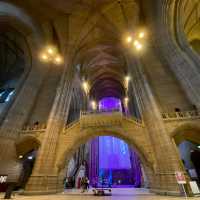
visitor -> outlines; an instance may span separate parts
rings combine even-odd
[[[80,181],[80,185],[82,189],[82,191],[80,192],[84,193],[85,191],[85,177],[82,177]]]
[[[88,178],[86,176],[85,183],[87,192],[89,189],[89,184],[90,182]]]
[[[89,187],[89,179],[87,177],[83,177],[82,179],[81,177],[81,183],[82,193],[85,193],[83,192],[88,191]]]

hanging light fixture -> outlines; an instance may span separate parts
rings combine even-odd
[[[53,45],[48,45],[48,46],[44,48],[41,52],[39,57],[42,62],[47,63],[52,63],[56,65],[61,65],[63,62],[63,58],[59,53],[57,48]]]

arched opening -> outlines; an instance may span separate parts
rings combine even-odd
[[[188,45],[192,50],[197,53],[197,56],[200,52],[199,46],[200,34],[200,20],[199,22],[200,14],[200,2],[198,1],[177,0],[176,0],[174,0],[173,4],[171,4],[173,9],[173,24],[177,41],[183,45],[184,49],[187,45],[186,43],[188,43]]]
[[[29,66],[31,65],[31,59],[30,50],[25,36],[21,33],[17,31],[14,27],[10,26],[8,22],[6,22],[2,23],[1,21],[0,42],[0,116],[4,111],[5,113],[6,108],[16,94],[19,87],[19,86],[29,70]]]
[[[65,188],[72,188],[70,187],[81,188],[81,179],[84,177],[88,177],[90,181],[90,187],[108,187],[113,188],[118,187],[122,188],[131,187],[142,187],[142,174],[141,163],[139,158],[136,152],[126,143],[122,140],[115,137],[109,136],[101,136],[93,139],[86,143],[86,144],[82,150],[79,148],[69,162],[66,175]]]
[[[186,171],[191,179],[192,181],[196,181],[199,186],[200,184],[200,162],[199,164],[200,156],[200,138],[199,133],[200,129],[198,127],[188,126],[183,126],[178,129],[173,136],[175,142],[178,148],[181,159]]]
[[[27,137],[25,138],[24,138],[18,142],[16,144],[17,158],[21,165],[21,171],[16,189],[25,189],[26,183],[27,183],[30,176],[31,176],[34,165],[39,147],[40,147],[40,142],[36,139],[31,137]]]
[[[153,170],[153,164],[141,148],[134,144],[134,142],[127,138],[126,139],[126,134],[118,134],[118,132],[109,132],[105,130],[99,131],[99,133],[95,133],[91,130],[93,133],[92,137],[90,134],[90,131],[87,131],[87,136],[83,133],[80,134],[82,139],[74,141],[72,146],[68,144],[68,148],[62,152],[57,163],[60,171],[59,175],[59,179],[62,183],[62,188],[80,188],[81,178],[85,177],[89,178],[90,187],[93,188],[105,187],[106,188],[141,188],[149,188],[149,177],[152,176]],[[84,144],[84,150],[79,147]]]

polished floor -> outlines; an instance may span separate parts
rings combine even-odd
[[[82,194],[80,190],[67,190],[61,194],[51,195],[30,196],[16,195],[12,197],[12,199],[21,200],[99,200],[97,199],[104,200],[182,200],[186,198],[182,197],[177,197],[161,196],[155,195],[148,192],[148,190],[140,189],[132,189],[128,188],[130,189],[113,189],[112,194],[112,196],[97,197],[92,195],[92,190],[87,193],[83,193]],[[191,197],[187,199],[196,200],[200,200],[200,197]],[[3,199],[3,194],[0,194],[0,199]]]

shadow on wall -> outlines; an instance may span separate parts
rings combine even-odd
[[[198,39],[194,39],[196,40],[193,40],[190,42],[191,48],[195,51],[200,55],[200,40]]]

